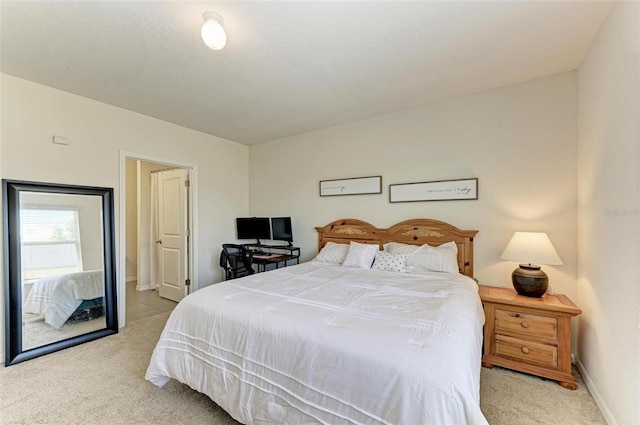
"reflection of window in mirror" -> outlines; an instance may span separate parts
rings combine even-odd
[[[23,280],[29,280],[51,275],[82,271],[82,259],[80,247],[80,234],[77,210],[65,209],[40,209],[24,207],[20,210],[21,232],[21,252]]]

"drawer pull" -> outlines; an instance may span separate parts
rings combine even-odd
[[[521,326],[526,329],[527,327],[528,329],[529,325],[527,322],[523,322],[522,321]]]
[[[520,316],[520,314],[519,313],[515,313],[514,316],[514,317],[519,318]]]
[[[522,353],[527,354],[529,353],[529,349],[526,347],[522,347],[521,349]]]

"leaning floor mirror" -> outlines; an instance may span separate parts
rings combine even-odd
[[[118,329],[117,321],[113,211],[113,188],[103,188],[7,180],[3,180],[5,315],[5,362],[6,366],[116,333]]]

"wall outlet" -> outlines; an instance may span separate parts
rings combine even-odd
[[[64,145],[68,145],[69,143],[69,139],[65,138],[67,137],[59,136],[55,136],[54,134],[53,139],[53,143],[58,144]]]

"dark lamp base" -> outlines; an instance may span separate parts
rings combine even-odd
[[[521,295],[531,297],[542,297],[547,291],[549,281],[547,276],[538,265],[532,265],[520,264],[520,267],[514,270],[512,274],[512,283],[516,291]]]

